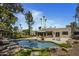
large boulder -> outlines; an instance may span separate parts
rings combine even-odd
[[[9,42],[8,38],[3,38],[1,39],[0,40],[0,45],[10,44],[9,43]]]

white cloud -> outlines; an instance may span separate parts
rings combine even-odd
[[[38,30],[38,27],[42,25],[41,24],[40,18],[45,15],[43,13],[42,11],[35,10],[31,10],[33,17],[33,18],[35,22],[33,26],[34,29],[37,30]],[[46,25],[47,29],[49,27],[56,27],[54,26],[58,27],[62,27],[60,26],[62,25],[57,22],[54,21],[58,19],[47,19]]]
[[[34,19],[38,19],[38,18],[43,16],[43,12],[41,11],[33,10],[31,11],[34,18]]]
[[[57,17],[56,19],[48,19],[47,23],[47,27],[54,27],[61,28],[65,26],[66,25],[62,26],[61,22],[57,21]]]
[[[19,13],[17,14],[16,15],[18,19],[15,25],[16,27],[16,24],[19,28],[20,29],[21,29],[20,26],[21,23],[22,29],[25,29],[29,27],[27,26],[25,18],[23,14],[21,13]]]
[[[42,11],[32,10],[31,10],[33,17],[34,23],[35,21],[34,25],[33,25],[35,30],[37,30],[40,25],[41,27],[40,19],[43,15],[43,12]]]
[[[30,10],[32,13],[34,22],[35,22],[33,26],[34,31],[35,30],[39,30],[38,29],[39,26],[40,28],[41,24],[40,18],[46,14],[42,14],[44,13],[42,11],[34,10]],[[51,18],[53,19],[51,19],[47,17],[46,27],[48,28],[49,27],[56,27],[54,26],[58,27],[62,27],[61,23],[57,22],[57,18],[55,19]],[[19,24],[22,24],[23,29],[24,29],[28,28],[28,24],[27,26],[26,21],[24,15],[20,14],[15,15],[18,17],[17,25],[19,26]]]

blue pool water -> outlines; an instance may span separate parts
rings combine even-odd
[[[22,47],[27,48],[27,47],[30,48],[57,48],[59,46],[54,43],[50,42],[41,41],[29,40],[21,40],[16,42]]]

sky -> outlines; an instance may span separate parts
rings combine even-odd
[[[68,4],[70,3],[23,3],[22,5],[25,10],[27,11],[31,11],[32,13],[34,22],[35,22],[32,27],[33,27],[34,30],[38,30],[38,27],[42,26],[41,25],[40,17],[41,19],[43,15],[44,16],[45,16],[47,20],[46,22],[46,26],[47,28],[50,27],[55,27],[60,28],[64,27],[69,24],[71,24],[69,23],[74,21],[73,15],[74,16],[76,11],[75,11],[77,4],[72,3]],[[21,24],[22,24],[22,28],[25,29],[29,28],[28,27],[28,26],[25,19],[24,15],[23,15],[20,13],[15,15],[18,17],[18,22],[17,20],[16,25],[20,26],[18,25]]]

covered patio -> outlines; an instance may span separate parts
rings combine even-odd
[[[38,36],[41,37],[39,36],[46,37],[53,37],[53,32],[51,31],[38,31],[37,33],[36,31],[36,36]]]

